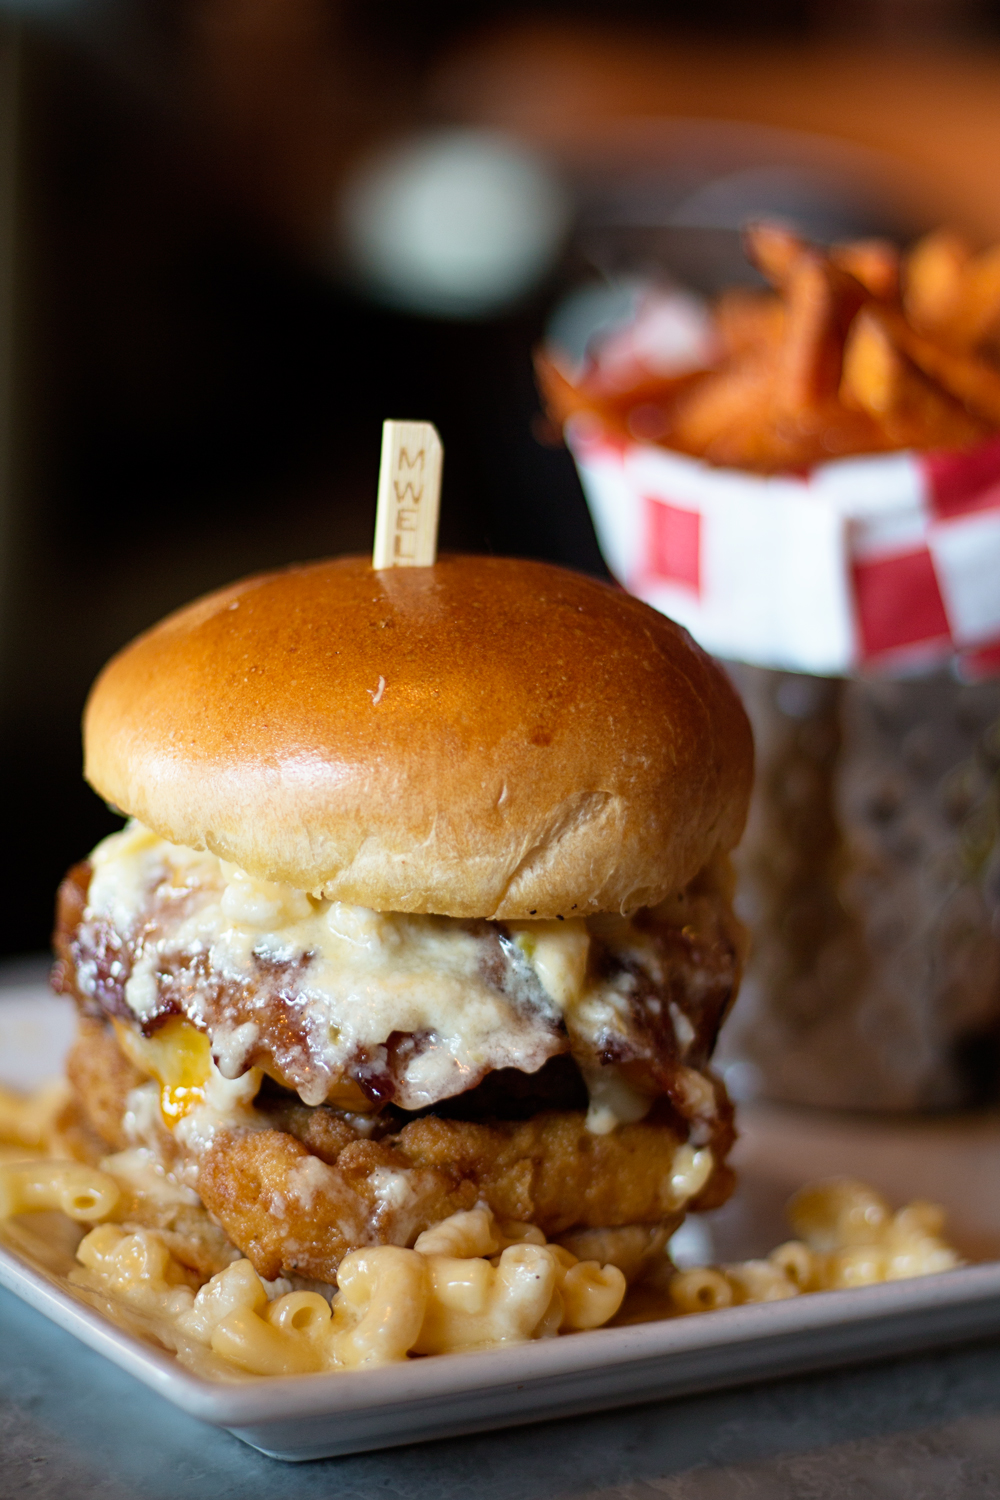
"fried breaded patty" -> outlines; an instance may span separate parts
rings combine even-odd
[[[679,1223],[685,1210],[674,1201],[671,1181],[683,1136],[675,1122],[650,1120],[622,1126],[602,1137],[587,1130],[583,1110],[546,1110],[526,1120],[465,1120],[427,1115],[413,1119],[373,1139],[363,1136],[356,1120],[328,1106],[307,1107],[292,1096],[261,1097],[256,1129],[220,1130],[197,1158],[197,1190],[212,1219],[267,1280],[290,1273],[332,1282],[340,1259],[351,1249],[371,1243],[412,1244],[419,1232],[454,1212],[485,1202],[499,1218],[533,1223],[551,1238],[573,1231]],[[111,1148],[127,1145],[122,1123],[130,1091],[148,1080],[122,1056],[112,1028],[84,1016],[69,1072],[85,1117]],[[734,1133],[728,1115],[712,1142],[716,1165],[694,1204],[707,1209],[728,1196],[733,1178],[723,1163]]]
[[[145,1081],[144,1077],[124,1055],[119,1047],[111,1025],[107,1022],[84,1015],[79,1015],[77,1035],[66,1062],[66,1072],[86,1121],[112,1151],[124,1150],[129,1144],[123,1125],[129,1092]]]
[[[220,1133],[200,1161],[198,1187],[203,1203],[265,1279],[291,1273],[333,1283],[339,1262],[349,1250],[372,1243],[412,1244],[419,1233],[456,1211],[473,1207],[479,1198],[475,1183],[452,1172],[417,1168],[386,1143],[356,1139],[341,1150],[334,1165],[329,1165],[284,1131]]]
[[[533,1223],[549,1238],[637,1227],[640,1240],[679,1223],[687,1207],[710,1208],[727,1198],[734,1178],[724,1162],[733,1139],[731,1103],[706,1067],[714,1038],[738,978],[738,944],[725,868],[709,867],[657,912],[595,918],[582,938],[587,952],[587,1002],[545,1020],[556,1041],[529,1066],[470,1068],[466,1088],[417,1109],[397,1084],[410,1065],[444,1044],[421,1033],[391,1033],[382,1060],[361,1055],[348,1095],[306,1104],[276,1055],[294,1059],[308,1044],[310,1001],[297,963],[272,958],[236,993],[222,971],[208,984],[200,945],[175,952],[168,938],[178,910],[205,893],[182,883],[153,896],[138,928],[120,932],[88,918],[89,865],[68,876],[60,893],[55,987],[75,996],[81,1011],[80,1035],[68,1065],[80,1112],[114,1152],[138,1143],[150,1146],[164,1167],[195,1188],[215,1222],[268,1280],[286,1272],[330,1281],[343,1254],[366,1244],[410,1245],[421,1231],[458,1210],[485,1202],[500,1219]],[[215,1084],[231,1090],[224,1105],[207,1104],[207,1071],[185,1082],[178,1052],[170,1084],[153,1057],[157,1037],[170,1035],[204,1069],[224,1052],[227,1072],[211,1064]],[[479,978],[534,1016],[541,1003],[524,976],[490,961]],[[591,1084],[609,1077],[625,1086],[624,1119],[634,1123],[595,1122]],[[141,955],[156,957],[149,976],[154,1008],[140,1017],[125,999],[125,980]],[[509,937],[484,921],[470,938],[488,959]],[[174,1084],[198,1099],[199,1119],[183,1119],[187,1105],[164,1101]],[[240,1047],[241,1066],[231,1068],[234,1035],[258,1039]],[[645,1119],[628,1112],[636,1098],[645,1103]],[[391,963],[375,976],[383,986],[394,973]]]
[[[147,1081],[121,1052],[111,1026],[81,1015],[76,1039],[67,1060],[67,1074],[73,1090],[74,1102],[84,1125],[93,1133],[99,1150],[86,1153],[97,1164],[101,1143],[115,1152],[126,1151],[130,1144],[124,1126],[130,1092]],[[140,1185],[130,1187],[119,1172],[116,1177],[123,1192],[111,1218],[127,1228],[156,1228],[177,1259],[204,1276],[211,1276],[231,1262],[240,1253],[222,1228],[192,1194],[184,1194],[142,1192]],[[170,1136],[164,1130],[164,1144],[169,1150]]]
[[[197,1182],[202,1201],[263,1277],[273,1278],[285,1272],[332,1281],[341,1258],[356,1246],[384,1242],[405,1246],[447,1215],[484,1202],[499,1219],[534,1224],[550,1239],[570,1230],[680,1222],[682,1215],[669,1188],[679,1140],[665,1125],[626,1125],[609,1136],[591,1136],[582,1112],[550,1112],[527,1121],[470,1122],[423,1118],[378,1142],[354,1139],[324,1160],[284,1131],[270,1130],[219,1134],[202,1159]]]
[[[204,1204],[265,1278],[289,1272],[331,1281],[342,1256],[360,1244],[382,1242],[410,1245],[421,1231],[452,1213],[485,1202],[499,1219],[533,1223],[550,1239],[570,1230],[679,1222],[682,1216],[670,1189],[679,1140],[668,1127],[640,1122],[599,1138],[586,1130],[583,1112],[550,1112],[526,1122],[479,1123],[423,1117],[381,1141],[355,1139],[322,1159],[285,1131],[270,1130],[218,1135],[201,1162],[197,1184]]]

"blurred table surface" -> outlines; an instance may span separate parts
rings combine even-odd
[[[337,1496],[341,1500],[453,1500],[474,1494],[478,1500],[638,1500],[658,1496],[676,1500],[825,1500],[847,1496],[878,1500],[958,1500],[1000,1495],[1000,1344],[973,1346],[885,1363],[476,1436],[298,1465],[271,1460],[224,1433],[184,1415],[5,1291],[0,1293],[0,1496],[52,1500],[248,1500]]]

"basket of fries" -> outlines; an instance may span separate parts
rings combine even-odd
[[[537,372],[549,411],[574,453],[605,559],[621,584],[687,626],[705,648],[730,663],[754,724],[759,753],[756,797],[738,862],[740,908],[753,934],[751,955],[725,1058],[734,1091],[837,1107],[912,1109],[954,1106],[997,1095],[1000,1041],[1000,248],[977,255],[955,235],[940,231],[904,256],[882,241],[818,248],[782,228],[761,225],[747,231],[747,252],[772,290],[727,292],[698,319],[672,317],[673,293],[650,289],[631,319],[571,370],[543,350]]]

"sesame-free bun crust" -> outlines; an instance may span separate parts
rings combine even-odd
[[[375,909],[469,917],[548,918],[650,905],[684,885],[716,852],[731,849],[743,828],[752,772],[752,742],[745,715],[728,681],[685,631],[628,595],[589,578],[536,562],[445,555],[432,567],[374,571],[366,559],[345,558],[254,577],[211,595],[170,616],[111,659],[92,689],[84,717],[86,777],[102,796],[173,843],[210,850],[254,875]]]

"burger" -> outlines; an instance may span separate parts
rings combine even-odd
[[[124,1153],[143,1184],[147,1218],[184,1240],[182,1257],[209,1273],[237,1248],[263,1277],[332,1283],[347,1251],[374,1244],[406,1245],[449,1214],[478,1205],[639,1278],[688,1211],[717,1207],[731,1191],[732,1108],[708,1061],[739,982],[741,946],[727,855],[742,833],[752,774],[751,731],[728,680],[682,629],[616,588],[536,562],[454,555],[427,567],[376,571],[362,558],[327,561],[250,578],[185,607],[123,649],[100,674],[84,711],[85,773],[92,787],[129,821],[67,875],[58,898],[55,987],[75,997],[81,1020],[68,1071],[93,1153]]]

